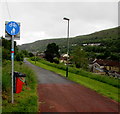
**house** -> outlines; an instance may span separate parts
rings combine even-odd
[[[100,43],[91,43],[87,45],[91,46],[98,46],[102,44]]]
[[[83,46],[88,46],[86,45],[91,46],[98,46],[102,44],[100,43],[90,43],[88,44],[83,44]]]
[[[38,56],[41,58],[45,58],[45,53],[38,53]]]
[[[109,60],[95,59],[93,62],[92,67],[92,71],[95,73],[106,74],[111,75],[111,74],[116,76],[119,77],[118,74],[119,76],[120,68],[120,62]]]
[[[62,54],[60,58],[60,62],[62,63],[66,63],[67,62],[67,58],[69,58],[69,55],[67,54]]]

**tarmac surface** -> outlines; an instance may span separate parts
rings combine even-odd
[[[42,112],[109,112],[107,113],[112,112],[114,113],[119,111],[118,107],[118,103],[114,101],[109,98],[103,96],[92,90],[81,85],[75,83],[66,79],[66,78],[59,75],[50,71],[46,70],[31,64],[32,63],[27,62],[26,60],[25,63],[31,67],[36,73],[38,80],[38,86],[37,91],[38,89],[39,103],[39,111]]]

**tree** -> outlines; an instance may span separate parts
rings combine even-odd
[[[48,44],[47,47],[46,51],[45,52],[45,56],[46,60],[51,62],[55,62],[57,60],[54,61],[55,56],[56,57],[59,58],[60,57],[59,50],[59,46],[54,43],[50,43],[52,44]]]
[[[34,55],[34,54],[30,52],[29,54],[28,52],[29,57],[33,57]]]
[[[27,50],[21,50],[21,53],[23,53],[25,57],[28,57],[29,55]]]
[[[7,60],[11,60],[11,52],[10,54],[11,48],[11,40],[6,40],[6,39],[2,37],[1,40],[2,38],[2,59],[5,60],[6,59]],[[18,52],[18,47],[16,45],[16,41],[14,41],[14,44],[15,56]]]
[[[2,60],[11,60],[11,55],[10,50],[3,48],[2,49]]]
[[[108,50],[107,49],[104,53],[105,60],[106,59],[109,57],[110,57],[111,53],[109,50]]]
[[[15,57],[16,61],[23,61],[24,57],[24,55],[20,52],[19,51],[16,55],[16,59]]]
[[[73,59],[72,59],[78,69],[79,68],[87,69],[88,64],[88,60],[86,52],[80,47],[78,46],[74,48],[76,49],[73,50]]]

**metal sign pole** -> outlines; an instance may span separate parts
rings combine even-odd
[[[14,103],[14,99],[13,86],[13,82],[14,70],[14,35],[12,35],[12,40],[11,38],[12,44],[11,51],[11,55],[12,67],[12,77],[11,75],[12,83],[12,103]]]
[[[12,63],[12,67],[11,71],[12,69],[11,81],[12,87],[11,91],[12,103],[14,103],[14,88],[13,90],[14,83],[14,79],[13,81],[14,77],[14,35],[15,35],[19,34],[20,30],[20,28],[19,24],[13,21],[11,21],[7,23],[6,26],[6,32],[10,35],[12,36],[11,39],[12,44],[11,49],[11,59]]]

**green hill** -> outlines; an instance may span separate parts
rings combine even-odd
[[[105,30],[104,30],[90,34],[86,35],[78,36],[70,38],[69,37],[70,51],[74,46],[79,45],[81,45],[85,43],[101,43],[102,46],[106,46],[106,48],[108,47],[110,48],[111,46],[117,49],[114,51],[119,52],[119,48],[118,50],[120,43],[120,38],[118,34],[118,28],[120,27],[115,27],[117,28],[113,28]],[[59,45],[60,49],[61,54],[62,53],[66,52],[67,40],[67,38],[58,38],[56,39],[52,39],[40,40],[32,43],[26,44],[24,44],[19,46],[18,45],[19,49],[24,50],[24,49],[32,52],[33,51],[41,51],[39,52],[45,51],[46,47],[49,43],[57,43],[55,44]]]

